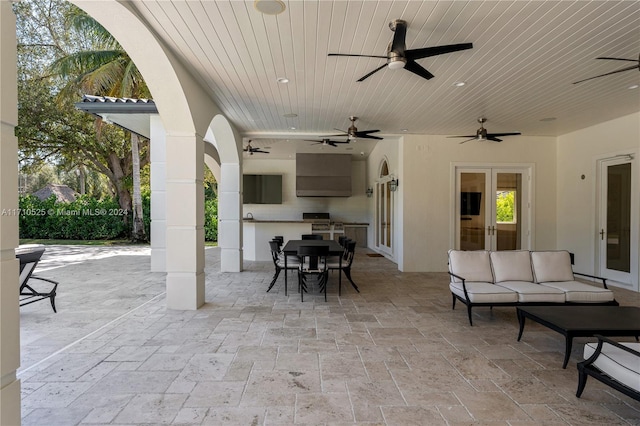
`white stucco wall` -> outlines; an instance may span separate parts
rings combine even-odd
[[[454,232],[452,218],[454,214],[452,207],[454,194],[451,169],[452,163],[489,164],[496,166],[503,164],[534,164],[534,182],[532,198],[534,202],[533,249],[552,249],[556,247],[556,138],[524,136],[506,138],[502,143],[472,141],[462,144],[455,140],[436,135],[406,135],[404,139],[402,151],[403,175],[401,182],[404,205],[402,213],[403,229],[403,259],[402,270],[406,272],[429,271],[446,271],[447,253],[451,243],[451,236]]]
[[[264,220],[302,220],[302,212],[329,212],[332,220],[339,222],[367,222],[368,207],[368,199],[366,195],[366,161],[352,161],[352,197],[296,197],[296,164],[295,160],[281,160],[243,159],[243,174],[283,174],[283,204],[243,204],[243,217],[250,211],[255,219]]]
[[[596,274],[596,238],[597,230],[596,217],[596,162],[597,158],[605,157],[635,150],[636,154],[640,151],[640,113],[636,113],[564,135],[559,137],[557,147],[558,168],[557,221],[558,225],[557,236],[557,247],[566,249],[575,253],[575,271],[590,274]],[[635,165],[639,163],[637,154]],[[585,179],[580,178],[584,173]],[[640,244],[636,239],[635,245]]]

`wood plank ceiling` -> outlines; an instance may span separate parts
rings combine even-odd
[[[576,84],[572,82],[630,66],[631,62],[596,60],[599,56],[637,59],[640,52],[640,2],[636,1],[304,1],[286,1],[286,10],[277,16],[260,14],[253,6],[254,1],[184,1],[149,0],[130,3],[173,53],[186,64],[226,115],[246,137],[268,143],[336,133],[334,129],[348,129],[351,114],[360,117],[356,124],[359,130],[380,129],[383,135],[420,134],[456,135],[476,133],[478,117],[487,116],[489,132],[521,131],[524,135],[559,135],[640,110],[640,89],[628,89],[640,83],[640,73],[633,70]],[[394,18],[408,21],[406,49],[470,42],[474,49],[418,60],[436,77],[427,81],[405,70],[384,69],[361,83],[356,80],[384,63],[385,59],[328,57],[328,53],[384,55],[393,35],[388,25]],[[289,78],[289,84],[279,84],[277,78]],[[453,85],[460,81],[467,83],[462,88]]]

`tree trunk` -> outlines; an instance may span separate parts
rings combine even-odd
[[[131,133],[132,166],[133,180],[133,227],[132,238],[133,242],[146,242],[147,240],[144,227],[142,201],[140,183],[140,169],[139,146],[139,138],[137,134]]]
[[[86,193],[86,174],[84,168],[84,166],[79,166],[78,170],[79,172],[79,191],[81,195],[85,195]]]
[[[124,182],[125,175],[123,171],[119,157],[115,153],[111,153],[108,158],[108,160],[112,174],[110,178],[115,188],[117,194],[120,207],[127,212],[131,212],[132,208],[132,202],[131,195]]]

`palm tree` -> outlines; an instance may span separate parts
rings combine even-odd
[[[111,34],[95,20],[78,8],[71,7],[67,17],[72,26],[78,33],[86,35],[91,48],[66,55],[55,61],[50,67],[52,73],[63,78],[65,83],[58,95],[60,100],[75,99],[80,92],[103,96],[139,98],[150,98],[150,92],[141,74],[129,56]],[[147,241],[144,228],[140,182],[140,173],[139,140],[138,135],[131,133],[131,142],[133,185],[133,200],[123,180],[125,172],[120,164],[113,164],[111,168],[120,204],[124,209],[133,211],[133,227],[132,240],[137,241]],[[96,124],[99,137],[103,123],[99,118]],[[112,158],[112,163],[117,160]]]

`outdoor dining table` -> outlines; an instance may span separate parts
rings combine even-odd
[[[285,289],[287,285],[287,260],[289,256],[296,256],[300,246],[329,246],[329,255],[334,256],[339,256],[340,267],[342,264],[342,256],[344,249],[337,241],[333,240],[290,240],[282,247],[282,252],[284,253],[285,281]]]

